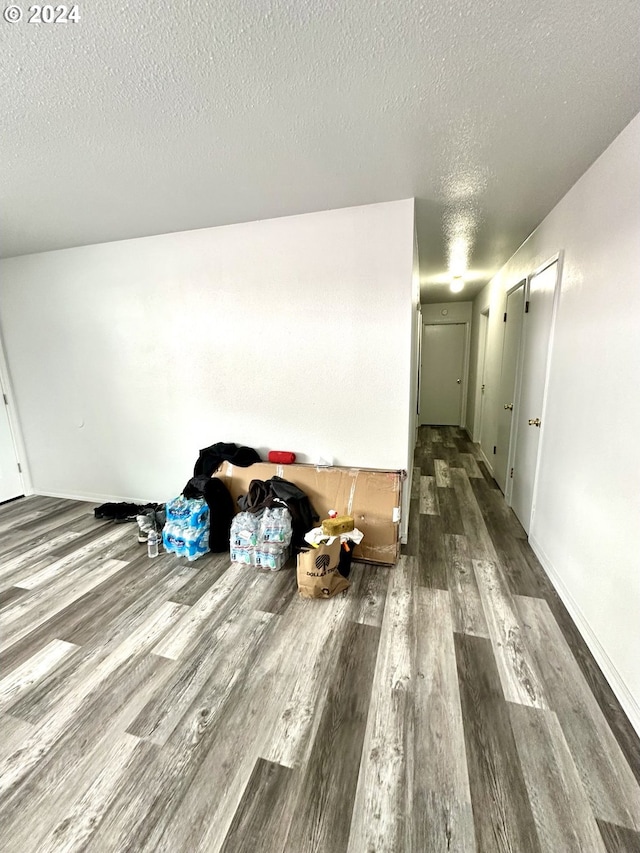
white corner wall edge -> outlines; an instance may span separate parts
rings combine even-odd
[[[604,675],[636,733],[640,736],[640,708],[578,605],[575,601],[540,544],[534,536],[529,536],[529,543],[557,592],[575,624],[578,628],[590,651]]]

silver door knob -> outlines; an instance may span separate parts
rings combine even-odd
[[[461,384],[461,379],[458,379],[456,380],[457,384]]]
[[[509,410],[512,411],[513,409],[513,405],[512,403],[510,404],[505,404],[504,407],[505,410]]]
[[[541,425],[541,421],[538,417],[534,419],[529,419],[528,421],[528,425],[533,426],[540,427]]]

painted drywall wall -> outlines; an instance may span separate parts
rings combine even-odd
[[[636,729],[640,730],[640,528],[636,520],[640,498],[640,453],[636,430],[640,419],[640,239],[640,119],[638,115],[584,175],[474,302],[474,322],[485,307],[491,307],[488,349],[492,393],[499,380],[502,337],[501,321],[506,290],[560,250],[565,252],[541,441],[535,512],[529,539],[582,631]],[[495,434],[497,406],[492,413]],[[477,338],[474,365],[477,369]]]
[[[217,441],[232,441],[258,448],[294,450],[302,461],[328,460],[340,465],[405,469],[409,455],[410,385],[414,203],[410,200],[146,238],[7,259],[1,265],[0,323],[33,485],[37,492],[103,499],[164,500],[179,492],[190,475],[199,449]]]
[[[426,304],[422,304],[422,319],[423,323],[433,324],[444,323],[470,323],[472,319],[473,302],[449,302]],[[447,314],[442,314],[444,310]]]

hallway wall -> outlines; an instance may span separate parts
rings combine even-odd
[[[638,115],[584,175],[475,300],[468,427],[473,429],[480,312],[490,305],[488,406],[495,436],[498,410],[496,396],[499,380],[506,290],[558,252],[564,249],[564,266],[551,360],[539,466],[536,506],[529,542],[555,584],[636,729],[640,732],[640,524],[640,445],[637,440],[640,403],[640,119]]]

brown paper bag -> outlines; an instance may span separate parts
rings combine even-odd
[[[348,588],[350,584],[338,571],[338,566],[340,558],[340,541],[338,537],[331,545],[320,545],[316,548],[300,552],[297,559],[297,575],[298,589],[301,596],[307,598],[328,598]]]

